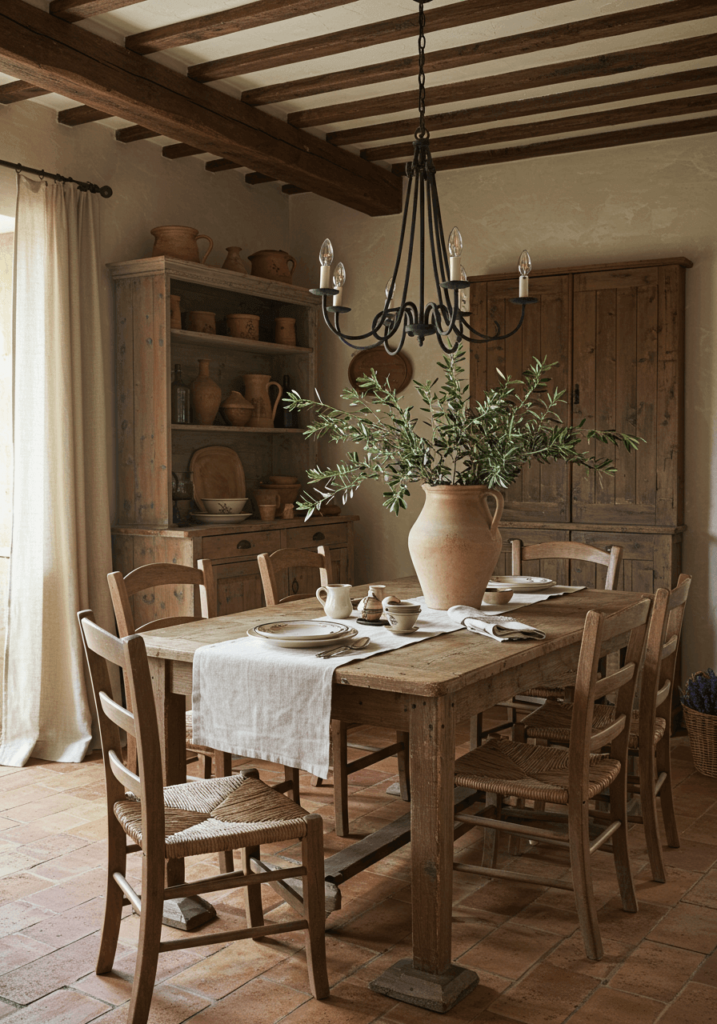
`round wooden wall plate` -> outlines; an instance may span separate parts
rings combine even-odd
[[[358,378],[368,374],[372,369],[376,370],[379,381],[383,383],[388,379],[390,386],[397,392],[403,391],[412,380],[412,365],[402,351],[392,356],[382,347],[358,352],[352,359],[348,368],[348,376],[351,386],[358,389]]]

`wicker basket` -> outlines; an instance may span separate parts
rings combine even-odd
[[[698,772],[706,776],[717,778],[717,716],[705,714],[683,705],[683,711],[688,732],[694,765]]]

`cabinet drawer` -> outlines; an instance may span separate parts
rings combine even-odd
[[[210,559],[250,557],[254,557],[260,553],[275,551],[282,546],[281,539],[282,531],[265,531],[267,532],[240,533],[208,537],[203,538],[202,547],[202,557]]]
[[[338,545],[345,546],[348,541],[348,524],[329,525],[318,520],[315,524],[309,523],[306,527],[287,530],[287,546],[291,548],[308,548],[324,543],[330,546]]]

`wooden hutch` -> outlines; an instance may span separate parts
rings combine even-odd
[[[646,440],[633,455],[611,446],[592,446],[617,462],[616,476],[589,474],[582,468],[559,464],[528,466],[508,491],[501,530],[505,544],[497,572],[510,573],[509,540],[520,537],[526,543],[569,539],[604,548],[618,544],[624,549],[618,589],[651,592],[658,586],[674,587],[680,572],[683,528],[685,270],[693,265],[686,257],[542,271],[530,275],[530,292],[540,303],[527,309],[522,331],[506,341],[471,346],[471,394],[474,399],[499,381],[496,368],[517,378],[537,355],[558,363],[549,373],[553,386],[565,390],[564,421],[635,434]],[[507,301],[517,293],[516,273],[471,278],[471,324],[489,334],[496,320],[507,330],[518,322],[519,308]],[[571,583],[602,586],[605,568],[574,564]],[[526,564],[527,571],[568,582],[563,566],[548,563]]]
[[[301,287],[165,257],[154,257],[109,265],[115,285],[118,403],[118,516],[113,531],[113,566],[124,573],[155,560],[194,565],[199,557],[212,559],[217,581],[217,605],[220,616],[263,605],[263,594],[255,556],[284,547],[315,548],[323,542],[331,548],[336,582],[353,582],[353,515],[265,522],[252,518],[234,526],[173,525],[172,472],[187,471],[193,450],[218,443],[235,449],[243,464],[248,495],[270,474],[295,475],[305,484],[307,468],[316,465],[316,445],[303,436],[304,418],[299,428],[260,428],[220,426],[221,417],[211,426],[171,424],[171,374],[178,363],[188,384],[197,375],[199,358],[210,359],[210,375],[222,388],[223,396],[241,388],[243,373],[267,373],[280,382],[287,373],[293,387],[306,396],[314,392],[316,380],[316,337],[319,300]],[[170,327],[170,294],[180,295],[182,311],[212,310],[220,322],[227,314],[241,312],[260,315],[260,338],[273,339],[275,316],[296,318],[297,346],[292,346],[175,329]],[[190,588],[162,588],[134,598],[137,624],[170,615],[194,614],[195,595]],[[293,572],[285,582],[287,592],[309,592],[319,585],[318,570]]]

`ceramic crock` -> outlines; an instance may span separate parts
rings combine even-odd
[[[261,250],[248,257],[252,264],[252,275],[273,280],[281,281],[285,283],[291,283],[292,275],[298,261],[283,250]]]
[[[213,247],[213,241],[209,236],[199,234],[198,229],[175,225],[173,226],[161,226],[151,229],[151,233],[155,238],[155,242],[152,255],[170,257],[198,263],[205,263]],[[209,245],[201,261],[197,243],[200,238],[208,241]]]

